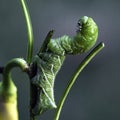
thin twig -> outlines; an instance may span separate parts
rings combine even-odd
[[[26,0],[20,0],[21,2],[21,4],[23,11],[26,23],[28,36],[28,41],[27,54],[27,58],[26,58],[28,63],[30,64],[32,59],[33,47],[33,40],[34,40],[33,36],[33,32],[32,25],[29,13],[27,5],[25,1]]]
[[[61,111],[61,110],[66,99],[68,94],[69,94],[70,91],[77,78],[81,72],[92,59],[95,55],[99,53],[104,46],[104,43],[100,43],[99,45],[92,50],[88,56],[84,59],[76,70],[71,78],[71,79],[68,84],[66,88],[60,101],[55,114],[54,120],[59,120],[60,115]]]

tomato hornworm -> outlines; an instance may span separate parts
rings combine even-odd
[[[32,107],[32,113],[35,115],[41,114],[47,110],[51,109],[52,108],[56,108],[56,106],[54,98],[54,82],[56,75],[60,69],[65,59],[66,55],[72,54],[70,55],[80,54],[86,52],[92,48],[96,42],[98,35],[98,28],[96,24],[93,20],[92,18],[85,16],[78,21],[78,28],[75,36],[72,38],[66,35],[63,36],[55,39],[52,39],[53,31],[50,31],[47,36],[41,47],[40,51],[38,53],[34,58],[34,60],[33,64],[35,64],[37,69],[37,73],[35,77],[32,79],[32,83],[35,88],[36,86],[36,99],[34,104]]]

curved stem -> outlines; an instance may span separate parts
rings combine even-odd
[[[104,43],[100,43],[98,46],[93,49],[90,53],[81,63],[77,69],[74,73],[72,77],[71,78],[71,79],[68,84],[66,88],[60,101],[55,114],[54,120],[59,120],[60,115],[61,111],[62,108],[67,96],[69,93],[72,87],[80,73],[91,60],[99,51],[100,53],[100,50],[104,47]]]
[[[20,58],[15,58],[13,59],[7,63],[7,64],[4,69],[3,74],[3,85],[5,88],[9,88],[9,87],[11,80],[11,71],[14,67],[18,67],[22,69],[23,71],[27,71],[29,68],[29,67],[24,59]]]
[[[28,63],[30,64],[32,59],[33,47],[33,41],[34,37],[33,39],[33,33],[31,21],[28,9],[27,5],[25,1],[26,0],[19,0],[21,1],[21,5],[23,10],[26,23],[28,36],[28,41],[27,54],[27,58],[26,58]]]
[[[30,68],[29,67],[26,62],[26,61],[20,58],[16,58],[14,59],[13,59],[9,62],[7,64],[4,68],[3,71],[3,79],[0,83],[0,107],[1,105],[0,110],[0,120],[18,120],[18,116],[17,101],[17,88],[14,83],[11,77],[11,70],[15,67],[20,67],[22,70],[28,72],[26,71]]]

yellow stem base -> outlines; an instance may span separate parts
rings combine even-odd
[[[17,103],[13,102],[0,102],[0,120],[18,120],[18,116],[17,107]]]

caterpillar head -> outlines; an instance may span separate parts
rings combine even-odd
[[[78,30],[77,28],[77,33],[75,37],[75,38],[77,41],[76,43],[81,46],[80,48],[81,50],[76,51],[77,53],[84,52],[88,51],[89,49],[93,47],[93,46],[96,42],[98,35],[98,28],[96,24],[92,18],[90,17],[84,16],[78,21],[77,26]]]
[[[80,19],[79,20],[77,24],[77,32],[79,33],[82,29],[83,25],[87,23],[88,19],[88,18],[89,17],[85,16]]]
[[[93,19],[87,16],[83,16],[81,19],[80,18],[77,24],[77,31],[78,33],[82,32],[83,34],[83,31],[87,31],[90,30],[88,31],[92,33],[95,32],[97,29],[98,31],[98,28],[96,24]],[[86,34],[85,32],[84,34]]]

